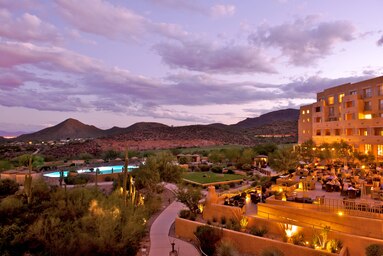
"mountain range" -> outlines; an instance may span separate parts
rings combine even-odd
[[[78,120],[70,118],[54,126],[32,133],[24,134],[12,139],[5,139],[0,136],[0,143],[5,146],[4,150],[0,150],[0,158],[9,159],[29,151],[33,152],[40,148],[40,154],[49,159],[74,158],[85,152],[99,157],[107,150],[124,151],[127,147],[131,150],[146,150],[210,146],[231,144],[249,146],[264,143],[296,143],[299,111],[294,109],[286,109],[272,112],[253,118],[248,118],[236,124],[228,125],[217,123],[206,125],[192,125],[175,127],[153,122],[140,122],[125,128],[115,127],[103,130],[91,125],[84,124]],[[44,144],[39,146],[35,143],[26,147],[7,147],[8,142],[49,141],[69,140],[69,143]],[[76,138],[86,139],[77,142]]]
[[[120,140],[129,139],[137,140],[144,139],[194,139],[217,140],[225,143],[246,144],[251,143],[252,139],[250,135],[272,134],[296,134],[299,111],[295,109],[285,109],[267,113],[255,118],[249,118],[232,125],[227,125],[218,123],[206,125],[192,125],[175,127],[153,122],[144,122],[136,123],[126,128],[115,127],[105,130],[100,129],[92,125],[85,124],[75,119],[70,118],[54,126],[32,133],[20,135],[14,140],[21,141],[41,141],[83,138],[104,138]],[[275,128],[271,130],[262,128],[271,126]]]

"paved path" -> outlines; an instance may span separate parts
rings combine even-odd
[[[174,242],[175,244],[175,249],[179,252],[178,256],[200,256],[200,254],[196,248],[191,244],[186,242],[169,236],[169,231],[174,221],[177,216],[179,211],[185,207],[181,202],[174,201],[159,215],[151,226],[150,231],[150,247],[149,256],[168,256],[172,248],[171,243]],[[166,184],[166,187],[170,189],[175,189],[172,187],[168,187]]]

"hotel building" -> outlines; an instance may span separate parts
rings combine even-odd
[[[312,139],[316,144],[338,142],[342,140],[352,145],[354,149],[366,153],[371,152],[376,156],[378,160],[383,160],[383,76],[355,83],[349,83],[329,88],[321,92],[317,93],[317,102],[301,107],[298,125],[298,143],[300,144],[310,139]]]

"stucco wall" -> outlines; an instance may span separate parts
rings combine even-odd
[[[328,255],[332,255],[345,256],[345,249],[340,255],[312,249],[283,242],[255,236],[240,232],[233,231],[231,230],[223,229],[223,239],[227,239],[231,241],[236,248],[242,253],[246,253],[258,255],[262,252],[261,251],[272,246],[277,248],[284,252],[285,256],[311,256]],[[203,224],[197,222],[186,220],[187,219],[176,218],[175,225],[176,235],[182,238],[191,240],[195,240],[194,233],[197,227],[203,225]]]

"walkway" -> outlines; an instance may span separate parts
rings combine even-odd
[[[191,244],[179,239],[175,238],[169,236],[169,231],[175,219],[178,215],[178,212],[185,207],[181,202],[174,201],[158,216],[152,225],[150,229],[150,247],[149,256],[168,256],[172,249],[171,243],[174,242],[175,244],[174,248],[178,251],[178,256],[200,256],[200,254],[196,248]],[[170,183],[165,186],[170,189],[174,189],[174,187],[169,188]]]

